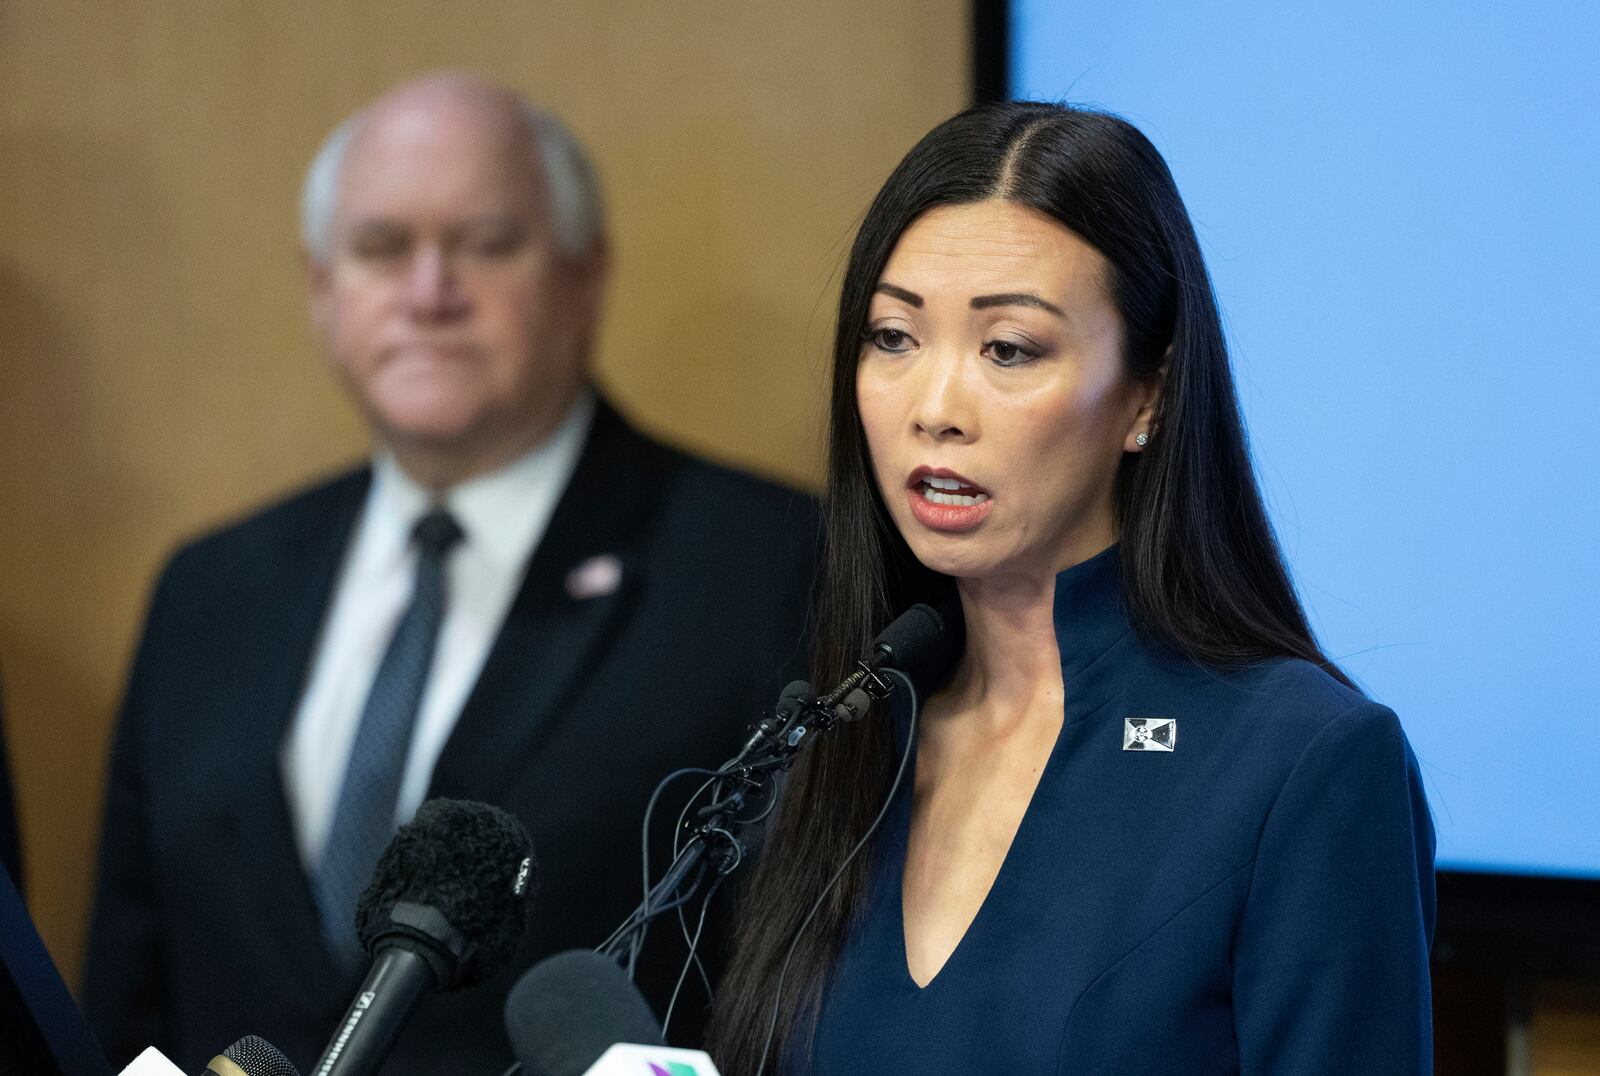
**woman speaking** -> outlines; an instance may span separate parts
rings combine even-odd
[[[1414,760],[1393,712],[1366,699],[1318,649],[1286,572],[1252,474],[1214,295],[1185,209],[1160,155],[1134,127],[1108,114],[1052,105],[1013,103],[968,110],[934,129],[903,159],[871,206],[853,245],[839,307],[832,392],[825,579],[820,593],[815,681],[837,683],[890,618],[915,601],[959,605],[966,638],[918,708],[903,690],[888,711],[822,736],[793,770],[743,908],[735,958],[719,994],[712,1046],[725,1073],[1423,1073],[1431,1071],[1428,950],[1433,920],[1432,829]]]

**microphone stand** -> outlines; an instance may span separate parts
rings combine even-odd
[[[887,647],[878,646],[869,660],[862,661],[833,691],[817,698],[808,685],[793,684],[772,715],[761,720],[740,752],[714,773],[714,802],[699,811],[689,839],[661,879],[650,888],[642,903],[596,951],[624,962],[631,978],[651,922],[661,915],[689,903],[700,891],[709,873],[725,876],[739,867],[746,849],[734,829],[756,820],[738,816],[748,803],[747,792],[760,793],[767,780],[788,769],[798,753],[811,738],[841,722],[862,718],[874,701],[888,699],[896,684],[882,670],[893,655]],[[794,687],[804,687],[802,696],[789,696]],[[729,787],[733,782],[746,787]]]

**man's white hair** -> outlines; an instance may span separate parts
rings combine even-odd
[[[534,166],[542,169],[548,193],[552,235],[558,247],[567,254],[580,255],[592,249],[604,233],[603,205],[594,169],[579,142],[559,119],[518,98],[515,113],[524,126],[535,149]],[[368,120],[369,110],[365,109],[347,118],[327,137],[309,166],[302,189],[300,211],[301,237],[307,251],[317,262],[326,262],[332,252],[334,215],[338,197],[340,176],[349,146]]]

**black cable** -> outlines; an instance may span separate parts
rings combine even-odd
[[[604,952],[631,931],[633,936],[626,965],[627,974],[632,978],[651,923],[662,914],[676,909],[680,911],[694,896],[706,873],[702,868],[688,883],[682,898],[654,907],[650,905],[656,894],[650,883],[650,823],[661,793],[670,782],[683,776],[704,775],[707,779],[689,798],[680,812],[673,834],[674,867],[688,846],[680,849],[679,840],[690,810],[707,789],[733,778],[748,784],[750,780],[725,767],[715,771],[698,768],[685,768],[675,771],[658,783],[647,805],[643,826],[642,857],[644,897],[640,906],[596,950]],[[727,830],[719,829],[710,832],[722,832],[732,841],[732,835]],[[709,995],[709,980],[702,966],[700,975],[706,980]],[[684,930],[687,937],[687,926],[684,922]]]
[[[644,928],[651,918],[649,904],[652,893],[650,882],[650,828],[654,810],[662,793],[671,782],[685,776],[702,775],[715,780],[719,772],[696,767],[687,767],[671,772],[657,783],[648,801],[642,824],[642,843],[643,903],[603,942],[595,948],[598,952],[609,953],[613,944],[626,935],[628,931]],[[642,947],[642,937],[631,946],[627,967],[629,978],[633,978],[638,952]]]
[[[715,892],[716,886],[742,862],[742,853],[734,863],[718,870],[718,877],[706,899],[706,904],[702,906],[700,923],[691,936],[683,905],[676,909],[676,915],[688,952],[686,967],[692,963],[700,978],[708,1001],[714,998],[714,990],[707,971],[698,953],[698,946],[711,893]],[[761,813],[753,817],[735,820],[739,826],[755,826],[766,820],[773,812],[776,802],[776,779],[772,773],[764,772],[758,781],[744,780],[754,791],[761,792],[766,801]],[[694,799],[711,785],[712,781],[708,779],[680,814],[677,831],[680,835],[683,830],[685,819]],[[739,847],[729,834],[731,847]],[[678,853],[675,835],[674,854]]]
[[[686,827],[687,817],[695,802],[709,789],[717,784],[721,775],[721,770],[702,783],[685,803],[679,815],[674,827],[672,848],[674,859],[682,852],[679,843],[680,838]]]
[[[693,886],[697,886],[703,874],[703,867],[701,873],[693,876],[691,889],[677,899],[665,904],[656,905],[647,901],[637,906],[629,915],[594,951],[606,955],[614,955],[620,941],[625,936],[669,911],[673,910],[692,900],[694,895]],[[692,843],[674,860],[671,870],[693,849]],[[664,895],[653,890],[650,898],[659,897]]]
[[[604,954],[609,954],[613,944],[644,920],[649,910],[649,899],[654,893],[647,892],[645,901],[636,907],[622,923],[603,941],[595,947],[595,951]],[[691,771],[679,771],[665,778],[662,784],[683,775]],[[681,853],[675,851],[673,866],[682,858]]]
[[[695,934],[691,938],[683,908],[678,908],[676,914],[688,948],[688,963],[693,965],[699,976],[708,1001],[714,999],[714,991],[707,971],[698,954],[698,946],[700,938],[700,927],[697,926]],[[719,874],[711,889],[713,893],[726,874]],[[703,904],[701,920],[703,924],[706,907]],[[710,899],[708,893],[707,906]]]
[[[714,780],[719,776],[719,772],[696,767],[687,767],[671,772],[657,784],[648,801],[642,825],[642,861],[643,893],[644,900],[648,902],[651,894],[650,871],[650,825],[657,802],[667,785],[680,777],[692,775],[701,775]],[[674,847],[676,850],[676,835],[674,835]]]
[[[681,970],[668,1004],[662,1024],[662,1035],[665,1040],[676,1004],[691,965],[700,966],[701,977],[705,980],[708,999],[710,995],[710,986],[703,967],[699,963],[697,950],[704,928],[708,909],[713,898],[725,875],[719,875],[712,882],[704,896],[694,934],[689,941],[689,954]],[[678,914],[682,921],[682,912],[681,907]],[[687,939],[687,927],[685,922],[685,933]]]
[[[680,896],[666,903],[647,909],[637,922],[626,968],[629,978],[632,979],[650,926],[657,918],[686,905],[693,900],[708,871],[707,865],[702,861],[691,876],[684,880]]]
[[[890,788],[877,815],[869,827],[832,874],[796,931],[785,957],[774,993],[772,1011],[756,1075],[763,1074],[777,1023],[784,981],[799,940],[817,914],[823,901],[853,860],[880,826],[888,811],[901,784],[916,738],[919,710],[919,701],[914,687],[908,677],[897,669],[885,668],[882,672],[897,679],[906,690],[911,704],[910,724],[905,748]]]
[[[766,805],[760,814],[750,819],[742,820],[741,825],[755,825],[764,821],[773,813],[777,800],[777,784],[776,777],[772,772],[762,773],[762,781],[768,785],[765,793]]]

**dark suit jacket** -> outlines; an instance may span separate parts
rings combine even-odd
[[[485,986],[427,999],[409,1023],[384,1073],[499,1073],[511,1062],[500,1011],[511,981],[539,956],[600,943],[640,899],[640,827],[648,796],[659,779],[677,767],[715,765],[734,751],[747,723],[774,700],[785,672],[797,665],[816,542],[814,505],[805,497],[689,458],[644,438],[602,404],[581,458],[434,773],[429,794],[489,801],[518,814],[533,836],[540,887],[529,936],[512,968]],[[244,1034],[260,1034],[309,1071],[358,985],[340,974],[325,951],[280,784],[279,750],[300,693],[344,549],[369,485],[365,469],[335,479],[180,551],[160,578],[134,665],[114,749],[83,1002],[119,1065],[153,1042],[188,1072]],[[685,952],[674,920],[653,931],[640,980],[660,1013]],[[621,586],[611,595],[575,601],[564,584],[573,567],[598,554],[615,554],[624,566]],[[664,837],[692,786],[668,796],[657,834]],[[703,1020],[703,990],[691,987],[689,1025]]]
[[[14,804],[4,729],[4,711],[3,698],[0,698],[0,868],[5,869],[21,889],[22,875],[20,841]]]

